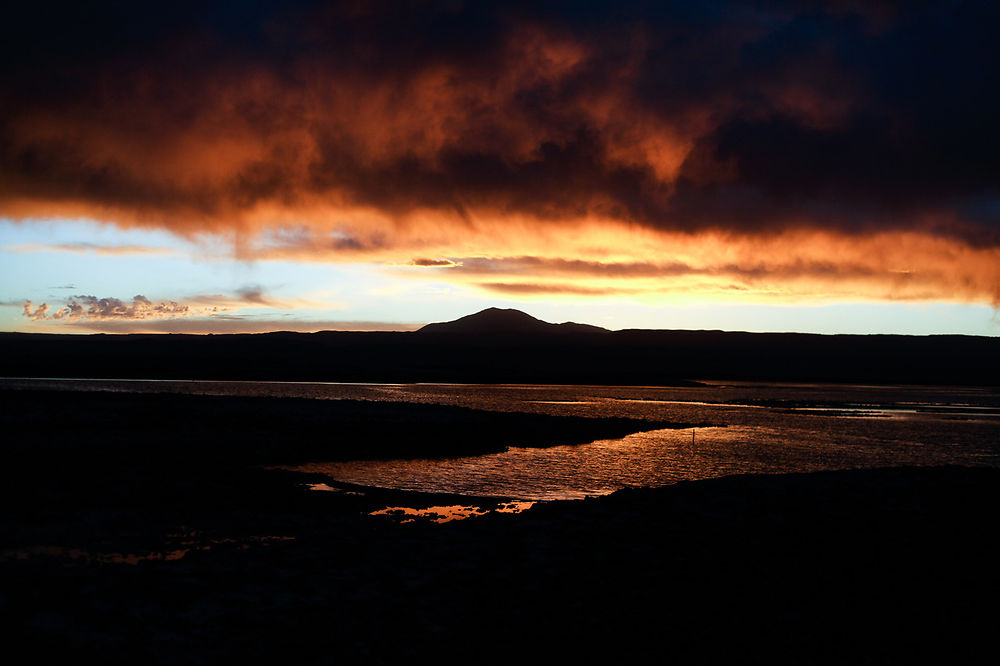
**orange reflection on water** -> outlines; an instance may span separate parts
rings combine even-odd
[[[338,493],[348,495],[363,496],[363,492],[354,491],[338,487],[331,486],[325,483],[309,483],[303,485],[313,491]]]
[[[533,506],[537,502],[529,501],[512,501],[498,506],[495,511],[499,513],[509,513],[513,514],[520,513],[527,510]]]
[[[434,506],[420,509],[408,507],[389,507],[371,512],[369,516],[389,516],[399,519],[400,524],[414,522],[419,519],[436,523],[443,523],[486,515],[490,513],[506,513],[511,514],[523,512],[532,507],[536,503],[529,501],[513,501],[497,505],[495,509],[486,509],[480,506],[462,505]]]

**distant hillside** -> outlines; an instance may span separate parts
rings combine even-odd
[[[570,322],[555,324],[543,321],[516,309],[489,308],[477,313],[465,316],[453,321],[429,324],[419,329],[417,333],[488,335],[574,334],[597,333],[608,333],[607,329],[595,326]]]
[[[594,326],[546,323],[519,311],[491,309],[450,322],[429,325],[415,332],[364,332],[276,333],[245,335],[61,335],[0,333],[0,377],[152,378],[342,382],[424,382],[660,385],[687,385],[692,380],[716,380],[989,385],[1000,385],[1000,338],[968,336],[840,335],[664,330],[607,330]]]

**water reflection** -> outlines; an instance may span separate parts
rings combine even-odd
[[[531,508],[536,502],[513,501],[501,504],[494,509],[486,509],[480,506],[468,505],[435,506],[424,508],[398,507],[389,507],[371,512],[369,516],[388,516],[398,519],[400,523],[411,523],[417,520],[424,520],[440,524],[463,519],[487,515],[491,513],[504,513],[511,514],[520,513]]]
[[[690,387],[387,384],[5,379],[0,384],[11,388],[285,397],[336,400],[342,399],[454,405],[484,410],[592,417],[615,417],[724,425],[729,427],[699,428],[693,443],[690,430],[656,430],[580,446],[529,449],[513,448],[502,454],[446,460],[412,460],[321,463],[298,468],[323,473],[338,481],[400,489],[509,497],[526,500],[577,498],[608,493],[625,485],[658,485],[739,473],[777,473],[900,465],[1000,465],[1000,389],[962,387],[730,383],[712,382]]]
[[[332,486],[325,483],[305,483],[304,486],[313,491],[337,493],[347,495],[361,496],[365,493]]]
[[[772,426],[701,427],[695,430],[652,430],[617,439],[601,440],[585,445],[532,448],[512,447],[505,453],[436,460],[380,460],[307,464],[294,469],[324,474],[340,482],[413,491],[453,493],[463,495],[508,497],[526,501],[581,498],[607,494],[625,486],[660,486],[687,480],[697,480],[744,473],[781,473],[901,465],[962,464],[971,465],[998,464],[996,451],[928,442],[918,423],[908,428],[871,428],[872,421],[830,418],[815,420],[810,428],[797,427],[794,423],[807,417],[790,414]]]

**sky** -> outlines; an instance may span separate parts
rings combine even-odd
[[[32,332],[257,332],[273,330],[407,330],[491,307],[514,307],[549,321],[578,321],[613,328],[1000,335],[1000,86],[997,5],[990,2],[432,2],[155,2],[19,3],[0,27],[0,330]]]

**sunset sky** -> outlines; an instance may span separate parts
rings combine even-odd
[[[1000,335],[1000,47],[1000,11],[994,2],[624,2],[273,2],[19,3],[0,26],[0,330],[47,332],[253,332],[270,330],[409,329],[494,306],[519,308],[548,321],[579,321],[615,328],[707,328],[727,330]]]

